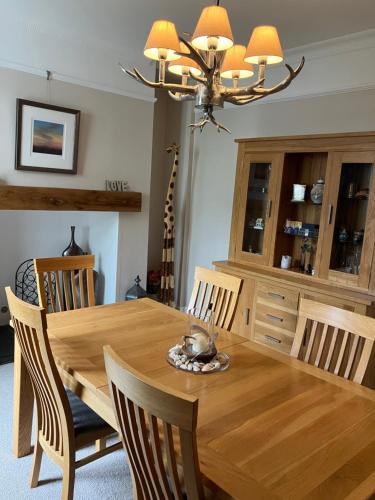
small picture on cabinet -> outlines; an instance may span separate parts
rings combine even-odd
[[[62,173],[77,174],[78,139],[79,135],[80,111],[53,105],[20,99],[17,99],[17,124],[16,147],[16,159],[15,166],[16,170],[22,170],[39,172]]]

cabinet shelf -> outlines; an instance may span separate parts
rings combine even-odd
[[[301,234],[297,234],[289,233],[285,231],[281,233],[284,234],[288,236],[301,238],[305,238],[317,240],[319,238],[319,234],[313,234],[315,235],[308,234],[310,235]]]
[[[296,200],[290,200],[290,203],[294,204],[298,204],[312,206],[321,207],[322,205],[322,203],[315,203],[310,200],[300,200],[302,201]]]

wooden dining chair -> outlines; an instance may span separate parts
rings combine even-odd
[[[220,272],[200,267],[196,267],[195,271],[194,284],[192,293],[188,307],[188,311],[193,311],[195,315],[205,322],[213,310],[215,325],[225,329],[230,330],[237,304],[242,281],[242,279]]]
[[[299,313],[295,336],[291,351],[291,356],[302,359],[306,362],[358,383],[362,383],[369,361],[375,338],[375,319],[332,306],[301,298],[299,308]]]
[[[112,452],[121,447],[120,442],[78,460],[75,456],[76,450],[93,443],[97,440],[114,434],[115,430],[85,404],[72,392],[65,389],[56,367],[50,347],[46,330],[46,314],[44,309],[26,303],[17,298],[8,286],[6,292],[11,317],[17,340],[32,384],[37,410],[37,429],[30,486],[37,487],[43,450],[63,471],[62,500],[69,500],[73,498],[75,471],[76,469]]]
[[[34,259],[34,265],[36,276],[39,301],[40,305],[47,310],[50,308],[52,312],[58,312],[95,305],[94,288],[93,270],[95,263],[95,255],[84,255],[82,256],[71,256],[51,258],[40,258]]]
[[[34,268],[36,276],[39,304],[48,312],[61,312],[67,310],[73,310],[81,308],[95,306],[94,283],[93,271],[95,263],[95,255],[84,255],[82,256],[71,256],[47,258],[40,258],[34,259]],[[97,441],[96,446],[97,451],[104,449],[106,446],[106,441],[104,438]]]
[[[196,397],[171,390],[136,371],[113,351],[109,346],[104,346],[105,363],[113,406],[124,445],[128,455],[132,473],[134,498],[138,500],[182,500],[184,493],[189,500],[196,500],[204,498],[197,451],[196,433],[198,409],[198,401]],[[182,460],[184,489],[178,471],[178,463]],[[178,432],[172,432],[175,428]]]

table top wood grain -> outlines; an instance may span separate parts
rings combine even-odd
[[[174,369],[166,361],[167,349],[179,342],[188,325],[187,315],[148,299],[144,299],[48,315],[48,328],[52,349],[64,381],[68,385],[111,424],[115,425],[108,389],[103,356],[103,345],[111,345],[115,351],[136,369],[165,385],[199,397],[198,444],[201,468],[203,474],[234,498],[330,499],[365,499],[375,493],[375,392],[253,343],[235,334],[222,331],[217,341],[218,349],[230,355],[230,368],[224,372],[205,375],[195,375]]]

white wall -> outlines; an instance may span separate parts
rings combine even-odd
[[[16,171],[14,166],[16,97],[48,102],[47,81],[41,77],[8,69],[0,69],[0,183],[14,185],[65,187],[88,189],[105,189],[105,179],[126,179],[132,190],[142,192],[142,213],[133,213],[39,212],[22,212],[8,211],[0,212],[0,306],[5,303],[3,288],[6,284],[12,283],[17,265],[24,259],[37,256],[55,256],[60,254],[69,241],[70,225],[77,225],[77,242],[86,250],[91,250],[97,256],[97,268],[105,274],[103,301],[110,302],[123,295],[137,273],[145,280],[147,257],[149,200],[152,138],[153,103],[117,95],[57,81],[52,81],[50,89],[51,103],[82,110],[78,162],[78,175],[51,174]],[[0,315],[0,325],[5,319],[5,315]]]
[[[14,287],[14,283],[16,267],[28,258],[58,256],[66,247],[70,240],[70,225],[76,225],[76,240],[84,251],[96,254],[96,268],[99,272],[99,301],[106,303],[116,301],[116,274],[118,231],[118,215],[110,213],[57,212],[52,214],[47,211],[0,211],[0,227],[1,231],[0,248],[1,263],[0,268],[0,278],[1,288],[7,285]]]

